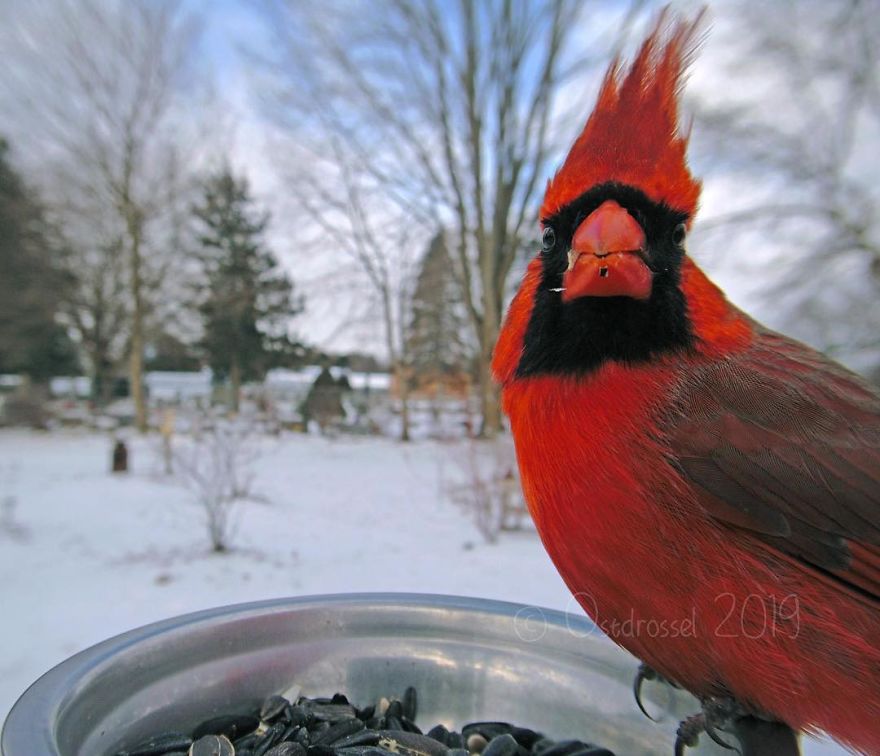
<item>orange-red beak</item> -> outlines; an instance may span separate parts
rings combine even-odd
[[[562,300],[568,301],[585,296],[625,296],[641,300],[649,298],[651,293],[653,274],[644,261],[646,245],[645,233],[639,224],[626,210],[613,200],[607,200],[589,215],[576,229],[569,254],[569,266],[563,277]]]

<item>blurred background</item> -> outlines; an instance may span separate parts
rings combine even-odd
[[[514,458],[488,368],[501,318],[528,260],[539,249],[537,214],[544,186],[584,123],[610,59],[631,53],[661,5],[647,0],[462,0],[214,0],[2,0],[0,15],[0,595],[7,614],[0,631],[0,717],[34,677],[73,652],[125,629],[180,612],[242,600],[328,591],[403,590],[474,594],[576,610],[532,530],[519,491]],[[880,238],[876,157],[880,140],[880,7],[875,0],[728,2],[710,4],[706,38],[685,93],[693,172],[704,179],[702,206],[688,250],[735,302],[762,321],[816,346],[876,382],[880,381]],[[674,9],[692,15],[699,5],[682,1]]]

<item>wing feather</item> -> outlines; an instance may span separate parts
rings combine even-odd
[[[757,326],[755,345],[738,355],[691,370],[678,385],[664,430],[680,473],[695,486],[699,501],[712,517],[730,526],[749,530],[772,546],[880,602],[880,395],[862,379],[802,344]]]

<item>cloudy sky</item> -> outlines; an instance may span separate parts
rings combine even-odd
[[[309,297],[309,309],[299,326],[309,337],[331,348],[347,349],[371,343],[381,351],[381,338],[376,329],[361,321],[350,322],[347,316],[360,312],[347,307],[343,297],[323,296],[307,289],[327,287],[327,270],[320,263],[313,267],[303,263],[303,255],[297,248],[297,233],[285,221],[293,211],[285,194],[285,178],[279,174],[279,150],[283,150],[284,138],[276,133],[261,112],[260,69],[250,54],[272,47],[273,39],[264,19],[249,0],[188,0],[188,6],[204,19],[201,47],[201,62],[210,73],[229,126],[219,138],[219,149],[229,152],[235,166],[247,173],[258,196],[273,211],[275,247]],[[715,92],[725,57],[720,35],[729,25],[730,8],[721,3],[710,11],[707,37],[691,78],[693,89]],[[725,265],[713,256],[694,248],[693,253],[712,271],[734,300],[760,312],[763,301],[747,275],[740,275],[734,266]],[[707,175],[702,214],[707,217],[727,209],[730,190],[722,176]],[[585,85],[576,80],[569,88],[570,96],[581,100],[584,120],[592,107],[598,82],[592,75]],[[603,12],[616,21],[623,7],[621,3],[609,2]],[[688,14],[701,4],[683,1],[676,6]],[[695,172],[705,174],[698,158],[694,164]],[[573,129],[571,141],[578,135]]]
[[[297,330],[310,341],[331,349],[369,348],[381,352],[381,338],[375,312],[372,316],[357,282],[335,273],[332,262],[303,248],[307,223],[290,200],[290,136],[278,133],[264,115],[265,77],[254,56],[272,53],[275,40],[259,8],[272,0],[184,0],[184,8],[203,19],[196,65],[211,83],[212,96],[189,103],[191,119],[210,126],[195,148],[209,164],[223,156],[249,177],[257,198],[274,214],[270,242],[308,300],[308,310],[297,324]],[[797,255],[797,237],[771,231],[704,234],[712,219],[763,200],[777,201],[780,188],[771,181],[757,182],[718,158],[703,137],[704,129],[698,113],[694,126],[693,171],[704,179],[702,208],[689,250],[734,300],[773,327],[789,326],[777,300],[767,295],[768,287],[781,268],[778,260]],[[753,35],[743,35],[743,7],[753,12],[764,4],[727,1],[711,3],[707,37],[693,66],[686,96],[690,110],[695,102],[730,103],[765,98],[766,108],[793,122],[805,116],[775,95],[772,59],[749,55],[748,43]],[[74,1],[58,0],[27,4],[14,0],[0,0],[0,43],[14,51],[27,29],[38,49],[41,35],[50,31],[53,4]],[[18,159],[37,164],[43,155],[28,151],[29,122],[13,116],[14,106],[0,116],[0,131],[11,136]],[[792,40],[810,51],[810,34],[826,35],[805,9],[821,7],[812,3],[790,3]],[[592,74],[587,80],[574,78],[561,95],[566,104],[580,109],[584,120],[593,105],[598,79]],[[583,19],[585,39],[594,38],[598,18],[612,25],[627,6],[612,0],[595,2],[594,11]],[[856,296],[864,277],[858,264],[845,261],[834,280],[843,284],[838,300]],[[877,140],[876,117],[863,150],[862,170],[874,171]],[[676,9],[690,15],[700,4],[686,0],[674,4]],[[831,46],[848,44],[840,35],[822,38]],[[370,13],[371,3],[352,1],[351,6]],[[638,27],[633,31],[630,52],[641,32]],[[578,127],[573,125],[568,143],[577,135]],[[796,334],[810,340],[811,331]]]

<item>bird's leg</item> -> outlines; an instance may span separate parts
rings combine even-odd
[[[748,716],[737,719],[732,728],[740,743],[740,750],[743,756],[800,756],[800,750],[796,733],[789,727],[781,722],[768,720],[752,716]]]
[[[727,697],[708,697],[701,700],[702,712],[687,718],[680,723],[674,749],[675,756],[683,756],[686,748],[696,746],[700,734],[704,732],[715,742],[724,748],[737,751],[742,756],[799,756],[800,752],[795,733],[783,723],[768,720],[752,715],[734,699]],[[718,730],[731,733],[738,739],[739,746],[733,745],[720,737]]]

